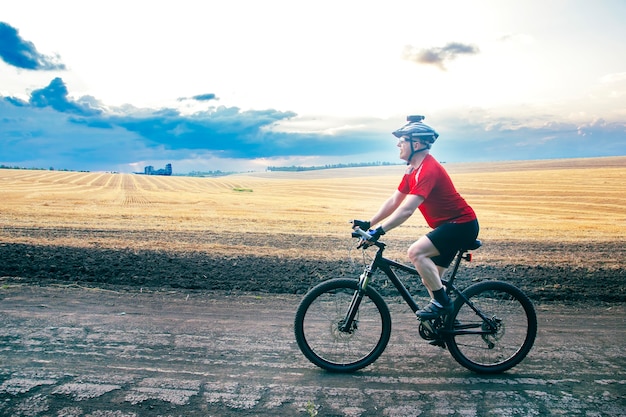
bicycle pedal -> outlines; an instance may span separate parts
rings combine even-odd
[[[435,346],[441,347],[442,349],[446,349],[446,345],[444,341],[439,339],[437,339],[429,342],[430,345]]]

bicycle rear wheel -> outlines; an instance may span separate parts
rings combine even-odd
[[[450,353],[458,363],[470,370],[479,373],[501,373],[517,365],[527,356],[533,345],[537,330],[537,319],[533,304],[523,292],[513,285],[497,281],[487,281],[470,286],[462,293],[469,299],[469,304],[459,297],[450,321],[453,325],[447,344]],[[478,315],[475,309],[481,312],[487,320],[485,320]]]
[[[326,370],[334,372],[352,372],[365,367],[372,363],[382,354],[388,343],[391,331],[391,318],[389,310],[381,295],[370,286],[363,295],[353,325],[348,330],[340,330],[359,287],[358,281],[349,279],[332,279],[319,284],[308,292],[302,300],[296,313],[294,324],[295,338],[303,354],[314,364]]]

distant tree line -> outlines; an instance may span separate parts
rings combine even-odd
[[[55,171],[55,168],[54,167],[46,168],[30,167],[10,166],[2,164],[0,164],[0,169],[6,169],[27,170],[44,170]],[[91,172],[89,171],[78,171],[67,169],[58,169],[56,171],[71,172]]]
[[[266,167],[266,171],[283,171],[290,172],[309,171],[340,168],[368,167],[375,166],[388,166],[399,165],[398,163],[384,162],[376,161],[378,162],[371,162],[330,164],[317,166],[296,166],[294,165],[285,167],[273,166]],[[215,177],[231,175],[240,172],[215,170],[216,171],[194,171],[184,174],[173,174],[171,170],[171,164],[167,164],[165,170],[154,170],[152,166],[145,167],[144,173],[138,172],[134,174],[187,176],[194,177]],[[0,164],[0,169],[35,170],[44,170],[55,171],[54,167],[46,168],[29,168],[17,166],[11,166]],[[66,169],[59,169],[56,171],[81,172],[91,172],[89,171],[78,171]]]
[[[225,172],[220,170],[217,170],[213,171],[192,171],[186,174],[180,174],[180,176],[201,177],[216,177],[230,175],[236,173],[234,172]]]
[[[376,161],[378,162],[372,162],[350,163],[346,164],[342,163],[338,164],[331,164],[316,166],[293,166],[281,167],[271,166],[267,167],[267,171],[290,171],[288,172],[307,171],[328,169],[343,168],[365,167],[378,166],[388,166],[399,165],[398,163],[384,162]]]

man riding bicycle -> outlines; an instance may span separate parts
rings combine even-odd
[[[408,220],[418,208],[428,224],[433,230],[413,243],[408,250],[408,257],[418,272],[431,297],[431,302],[416,313],[420,319],[429,320],[450,313],[452,309],[452,304],[442,285],[441,278],[460,248],[470,246],[478,236],[479,226],[475,212],[457,191],[445,169],[430,153],[430,148],[439,135],[433,128],[423,123],[424,116],[407,116],[408,123],[392,133],[399,140],[397,145],[400,149],[399,157],[407,162],[408,167],[397,189],[382,205],[369,221],[354,220],[353,225],[369,232],[371,242]],[[371,225],[380,224],[376,229],[370,229]]]

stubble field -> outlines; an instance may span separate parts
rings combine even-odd
[[[75,285],[113,288],[188,289],[301,293],[321,280],[339,276],[352,276],[360,267],[361,254],[354,247],[348,222],[352,218],[369,218],[398,184],[404,166],[339,169],[298,173],[260,173],[212,178],[164,177],[123,174],[12,170],[0,170],[0,280],[8,285],[14,282],[36,285]],[[626,175],[626,157],[588,159],[445,165],[462,195],[475,209],[479,217],[483,247],[475,252],[475,261],[464,270],[466,282],[487,279],[504,279],[524,289],[537,302],[567,302],[620,303],[626,301],[625,278],[626,197],[623,179]],[[419,214],[384,237],[390,256],[404,262],[406,246],[429,230]],[[424,292],[420,283],[408,282],[411,292]]]

